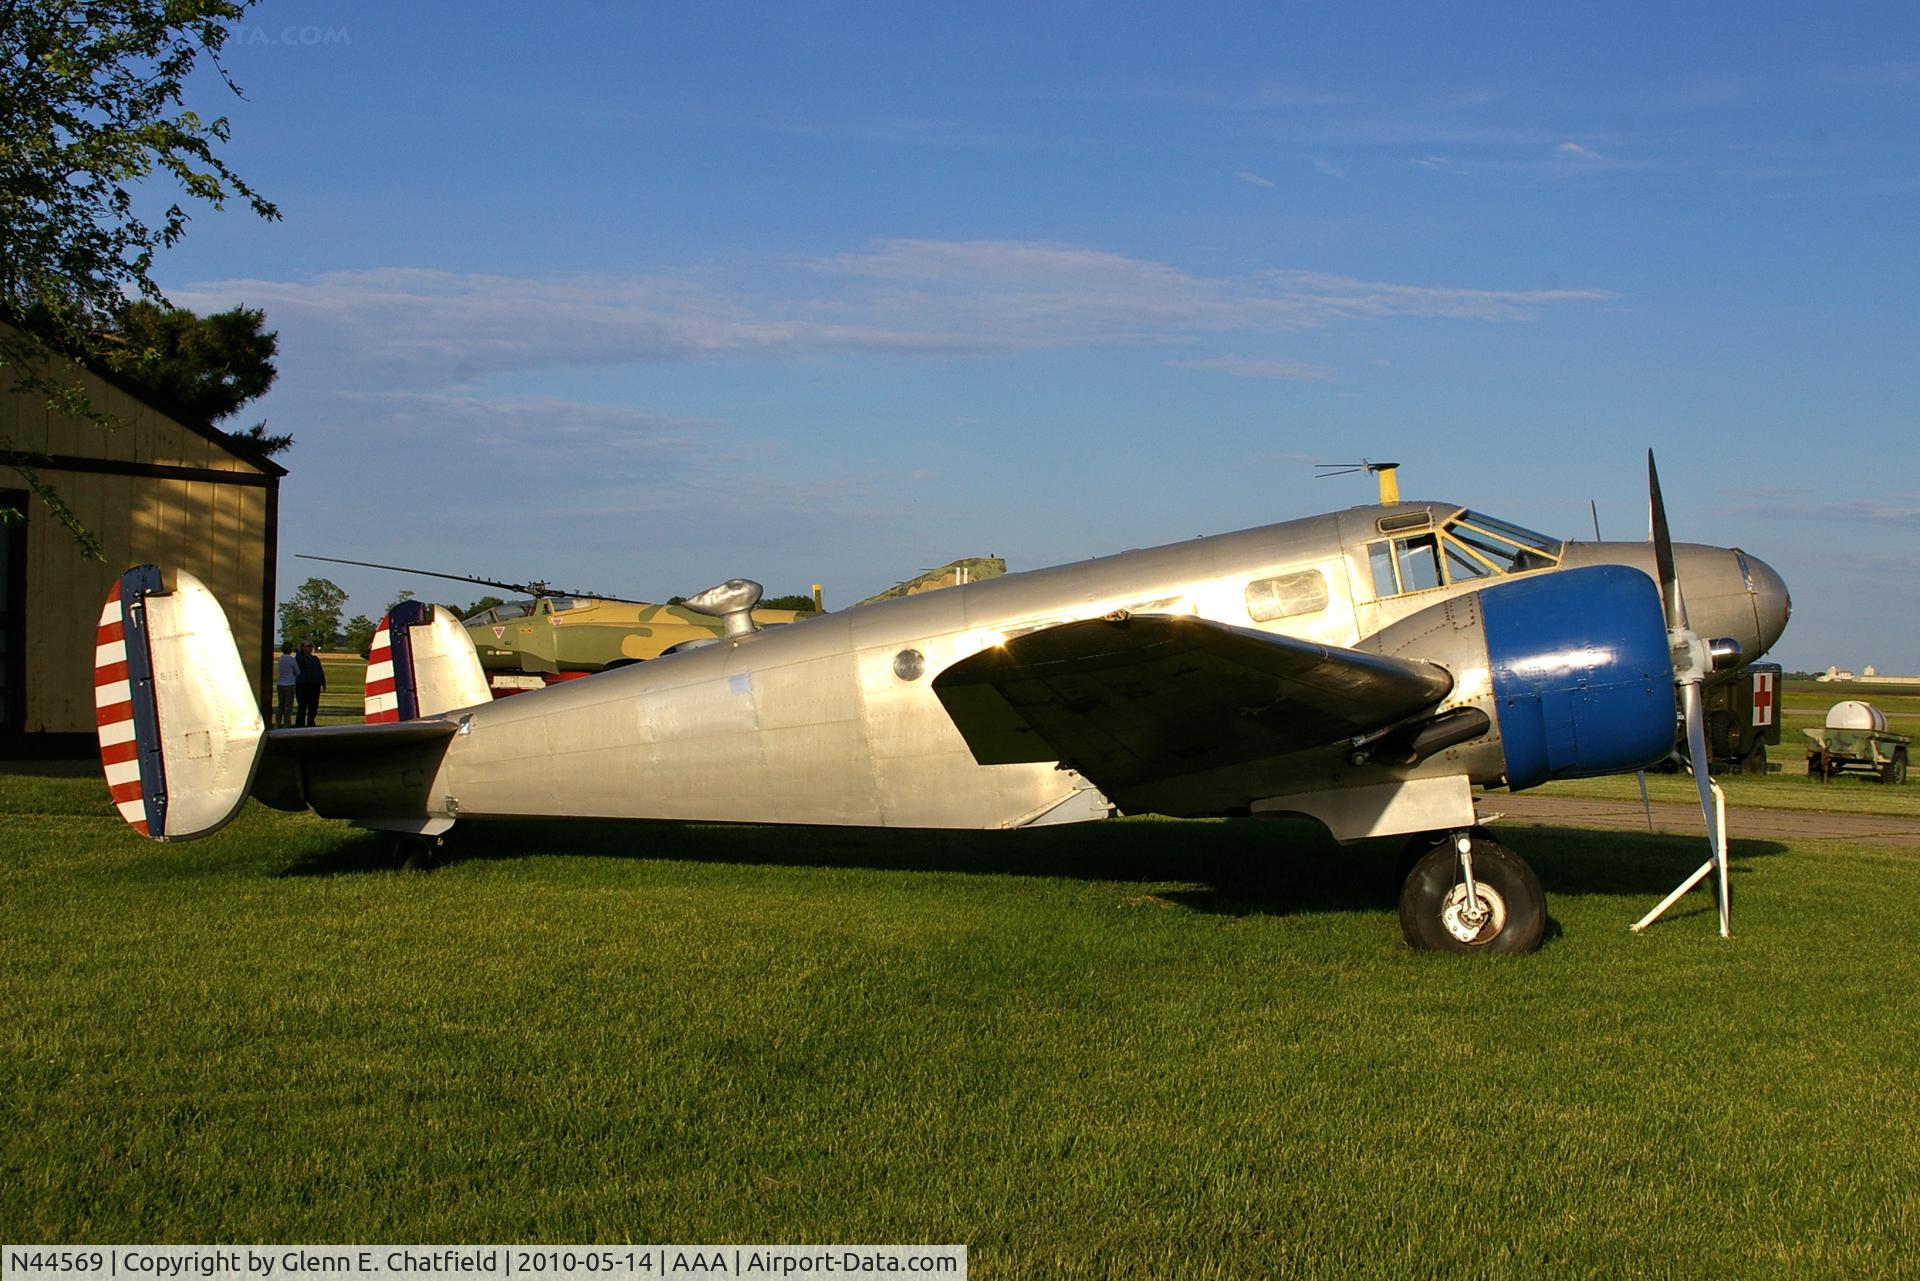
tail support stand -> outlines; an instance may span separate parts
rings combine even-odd
[[[1656,906],[1630,928],[1635,933],[1642,931],[1709,875],[1717,873],[1718,901],[1721,937],[1730,938],[1730,902],[1724,793],[1717,783],[1710,782],[1717,820],[1717,839],[1713,856]]]

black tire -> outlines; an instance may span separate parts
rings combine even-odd
[[[1895,748],[1891,761],[1882,767],[1882,782],[1886,784],[1903,784],[1907,781],[1908,765],[1908,755],[1905,748]]]
[[[1466,893],[1458,856],[1451,843],[1443,840],[1417,862],[1402,888],[1399,913],[1404,936],[1413,949],[1426,951],[1528,954],[1539,948],[1547,925],[1545,895],[1537,877],[1528,864],[1508,848],[1488,838],[1475,835],[1471,843],[1475,881],[1488,917],[1475,933],[1461,915]]]
[[[1756,743],[1752,750],[1742,761],[1742,771],[1749,775],[1765,775],[1768,771],[1768,763],[1765,743]]]
[[[434,866],[438,855],[440,842],[433,838],[424,836],[403,834],[396,837],[395,852],[399,869],[408,872],[419,872],[428,870]]]

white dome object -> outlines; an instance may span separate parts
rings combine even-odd
[[[1856,700],[1849,700],[1835,704],[1826,715],[1826,728],[1881,733],[1886,732],[1886,721],[1883,713],[1870,703]]]

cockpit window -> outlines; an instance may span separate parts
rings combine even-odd
[[[1486,563],[1493,572],[1512,573],[1551,567],[1558,563],[1563,549],[1563,542],[1498,519],[1467,510],[1447,522],[1444,532],[1450,541],[1464,545],[1469,555]]]
[[[1551,567],[1559,563],[1564,543],[1500,520],[1463,509],[1446,522],[1439,532],[1385,540],[1369,544],[1369,561],[1376,599],[1492,577]]]
[[[1442,586],[1437,535],[1428,533],[1411,537],[1394,539],[1370,545],[1371,570],[1377,598]]]
[[[470,626],[499,623],[527,615],[532,611],[533,601],[512,601],[503,603],[472,615],[463,620],[466,625]]]

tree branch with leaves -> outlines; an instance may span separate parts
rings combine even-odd
[[[227,91],[244,96],[219,61],[220,50],[253,0],[8,0],[0,6],[0,312],[12,327],[0,334],[0,367],[15,392],[44,396],[51,411],[115,428],[113,418],[94,404],[66,361],[105,361],[134,301],[165,305],[152,273],[155,255],[184,236],[193,204],[219,209],[239,199],[265,220],[280,214],[218,155],[231,133],[226,116],[206,118],[185,104],[186,79],[203,58],[214,67]],[[21,474],[31,492],[76,536],[85,555],[100,559],[101,547],[34,467],[35,457],[0,434],[0,464]],[[136,196],[155,178],[171,183],[177,195],[157,216],[144,213]]]

